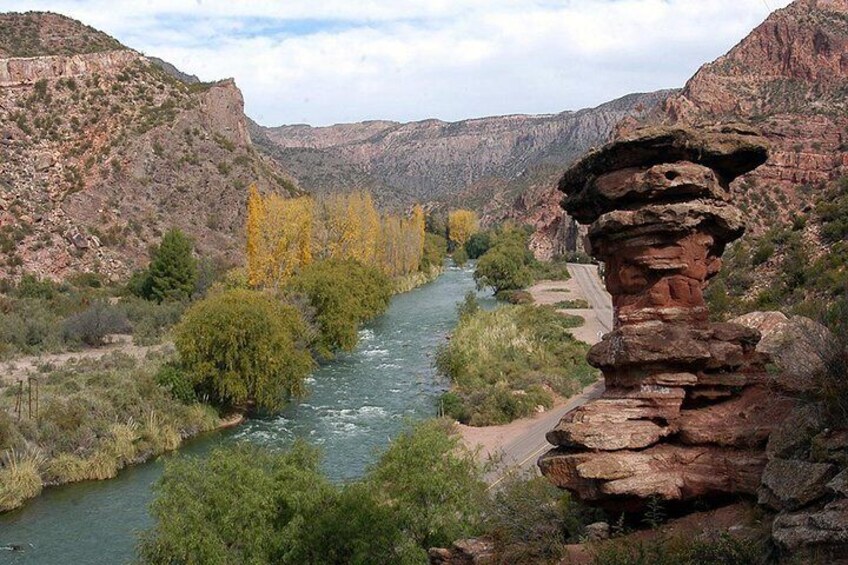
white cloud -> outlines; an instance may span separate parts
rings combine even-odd
[[[410,120],[436,117],[449,120],[504,113],[549,113],[595,105],[630,92],[681,86],[701,64],[724,53],[764,19],[768,12],[764,0],[440,0],[282,0],[32,0],[27,2],[0,0],[0,10],[48,10],[64,13],[110,33],[129,46],[163,58],[206,80],[233,76],[244,92],[248,114],[266,125],[301,122],[319,124],[370,119]],[[787,5],[789,0],[766,0],[772,10]]]

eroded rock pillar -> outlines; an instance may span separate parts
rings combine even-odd
[[[556,484],[591,502],[627,498],[637,502],[654,495],[667,500],[684,500],[710,494],[756,492],[765,460],[763,445],[786,406],[765,391],[765,359],[754,350],[760,333],[737,324],[710,323],[703,293],[708,280],[719,271],[724,247],[744,233],[741,212],[731,204],[730,182],[766,161],[767,151],[763,138],[742,128],[726,127],[712,130],[668,129],[643,129],[587,155],[564,174],[559,186],[566,196],[562,207],[579,222],[590,225],[588,237],[593,255],[605,263],[605,280],[614,305],[614,330],[589,351],[588,361],[603,372],[607,388],[601,397],[567,414],[547,438],[556,447],[538,461],[543,473]]]

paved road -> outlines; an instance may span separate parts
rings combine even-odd
[[[611,297],[607,292],[598,274],[598,270],[596,265],[592,265],[569,263],[568,270],[571,276],[577,282],[591,306],[595,311],[601,326],[608,332],[612,330],[612,310]]]
[[[552,446],[545,440],[545,434],[555,426],[565,414],[599,396],[604,390],[604,382],[598,382],[584,389],[579,395],[572,397],[566,405],[551,411],[538,418],[525,432],[502,447],[503,455],[502,463],[486,477],[491,489],[496,487],[510,471],[534,468],[539,457]],[[610,296],[606,291],[600,279],[596,265],[569,264],[568,269],[571,276],[578,284],[583,294],[594,310],[600,324],[607,332],[612,329],[612,309]]]

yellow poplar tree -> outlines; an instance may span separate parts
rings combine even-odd
[[[465,244],[471,236],[479,230],[479,225],[478,218],[475,212],[463,209],[459,209],[449,212],[448,219],[448,230],[450,240],[457,246],[461,246]]]
[[[264,282],[265,256],[262,233],[265,217],[263,200],[255,184],[251,184],[248,190],[246,232],[247,246],[246,251],[247,259],[248,283],[252,286],[259,286]]]

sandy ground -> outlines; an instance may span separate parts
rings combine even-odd
[[[80,350],[82,351],[37,355],[20,357],[0,364],[0,383],[13,383],[39,373],[39,367],[47,366],[58,367],[70,362],[83,359],[96,360],[118,351],[142,361],[150,354],[163,353],[174,347],[168,343],[151,346],[139,346],[133,345],[131,336],[121,335],[116,335],[111,337],[110,343],[102,347]]]
[[[530,436],[542,435],[556,424],[566,411],[566,405],[574,405],[574,401],[580,397],[588,398],[600,393],[596,383],[570,399],[558,397],[552,409],[533,417],[520,419],[501,426],[474,427],[457,424],[464,442],[469,448],[479,450],[480,461],[492,459],[506,459],[513,446],[522,442],[525,437],[530,442]],[[555,304],[564,300],[587,299],[575,278],[564,281],[541,281],[528,289],[537,304],[546,305]],[[571,330],[576,338],[591,345],[601,340],[604,330],[593,309],[562,309],[558,312],[580,316],[586,321],[583,325]],[[517,461],[518,465],[524,467],[527,461]]]

